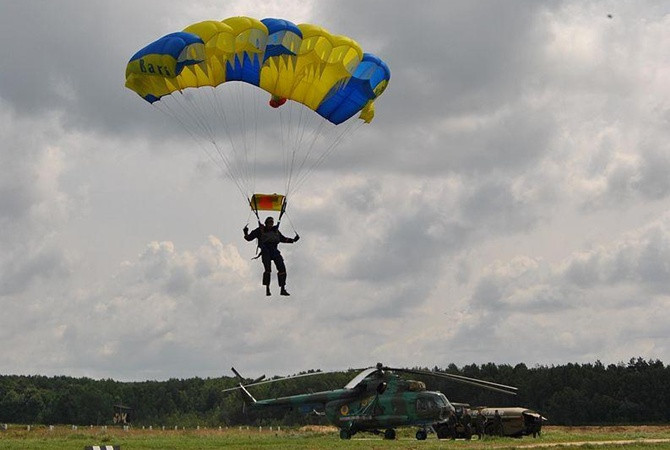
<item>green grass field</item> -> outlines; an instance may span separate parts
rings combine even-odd
[[[542,437],[537,439],[526,437],[521,439],[505,438],[490,438],[482,441],[448,440],[438,440],[432,433],[426,441],[416,441],[414,437],[415,429],[399,430],[397,441],[385,441],[381,437],[368,434],[359,434],[349,441],[340,440],[336,429],[328,427],[274,430],[253,428],[245,429],[155,430],[132,429],[128,431],[116,428],[84,427],[74,430],[70,427],[56,427],[32,426],[29,431],[26,426],[13,425],[6,431],[0,431],[0,449],[43,450],[81,449],[89,445],[120,445],[122,450],[160,450],[175,449],[184,450],[207,449],[326,449],[334,448],[386,449],[483,448],[545,448],[551,444],[562,447],[567,445],[601,449],[618,448],[670,448],[670,426],[590,427],[545,427]]]

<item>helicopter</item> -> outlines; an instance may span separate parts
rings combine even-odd
[[[323,371],[265,380],[263,376],[247,383],[235,368],[231,368],[239,382],[237,387],[226,389],[224,391],[240,390],[245,402],[253,408],[276,407],[298,408],[304,412],[315,412],[320,415],[325,415],[329,421],[340,429],[340,438],[346,440],[359,432],[369,432],[375,434],[383,434],[384,439],[395,440],[397,427],[417,426],[416,440],[426,440],[428,433],[435,433],[438,438],[450,437],[455,408],[441,392],[427,390],[424,382],[404,379],[399,374],[419,375],[446,379],[512,395],[516,395],[517,388],[488,381],[442,372],[413,369],[390,368],[378,363],[375,367],[364,368],[342,388],[326,391],[258,400],[253,397],[248,388],[253,386],[309,376],[324,375]]]

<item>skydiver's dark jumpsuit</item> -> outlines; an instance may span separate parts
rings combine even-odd
[[[260,250],[260,254],[264,269],[262,284],[266,286],[270,286],[271,272],[271,263],[274,261],[278,274],[278,285],[283,288],[286,283],[287,274],[283,258],[278,248],[278,243],[293,243],[297,240],[294,238],[288,238],[282,235],[277,226],[274,226],[269,228],[264,225],[260,226],[244,236],[248,242],[258,238],[258,246]]]

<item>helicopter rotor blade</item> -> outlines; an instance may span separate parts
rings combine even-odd
[[[379,362],[375,367],[371,367],[364,369],[357,369],[362,371],[346,385],[344,389],[354,389],[366,378],[376,373],[382,376],[386,371],[436,377],[445,379],[486,389],[511,395],[517,395],[518,388],[494,382],[449,373],[414,369],[395,368],[384,366]],[[248,384],[244,383],[244,379],[234,367],[230,368],[239,380],[240,384],[235,387],[224,389],[221,392],[226,392],[248,387],[306,377],[335,373],[342,373],[342,371],[320,372],[313,372],[270,379],[265,379],[264,375],[252,381]]]
[[[397,372],[420,375],[437,377],[475,386],[486,389],[511,395],[516,395],[518,389],[515,387],[478,379],[469,377],[442,372],[429,371],[409,369],[404,369],[384,367],[384,369]]]
[[[300,374],[277,378],[264,380],[265,376],[260,377],[247,384],[245,384],[241,379],[240,384],[246,387],[254,386],[271,383],[290,380],[300,378],[321,375],[332,373],[340,373],[338,372],[312,372],[310,373]],[[236,387],[224,389],[220,392],[225,392],[240,389],[240,386],[236,386]],[[239,373],[233,368],[233,372],[240,378]]]
[[[493,387],[510,390],[511,391],[517,391],[518,388],[511,386],[493,382],[464,376],[460,375],[444,373],[439,373],[440,375],[447,376],[455,380],[474,382]]]

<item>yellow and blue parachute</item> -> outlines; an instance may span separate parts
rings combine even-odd
[[[334,35],[319,26],[307,24],[297,25],[282,19],[268,19],[258,20],[247,17],[234,17],[221,21],[207,21],[193,24],[181,32],[171,33],[144,47],[131,58],[126,71],[126,86],[151,103],[178,90],[208,86],[214,86],[231,81],[242,81],[262,88],[276,98],[292,100],[303,104],[336,125],[343,122],[360,111],[365,122],[371,121],[374,115],[373,101],[384,92],[390,78],[389,68],[381,59],[369,53],[363,53],[361,47],[351,38]]]
[[[296,25],[286,20],[270,18],[259,20],[249,17],[234,17],[219,21],[204,21],[188,26],[182,31],[169,34],[144,47],[132,56],[126,68],[126,86],[154,106],[164,103],[164,99],[177,96],[175,102],[181,105],[191,102],[191,89],[216,93],[225,86],[239,82],[259,88],[270,94],[270,105],[277,109],[287,101],[302,105],[333,125],[341,124],[357,114],[367,124],[374,118],[374,101],[386,90],[390,77],[389,67],[378,56],[363,52],[359,44],[351,38],[332,34],[320,26],[309,24]],[[200,101],[192,107],[185,118],[176,117],[193,135],[202,132],[205,141],[213,143],[215,147],[210,156],[221,161],[247,199],[254,185],[248,186],[239,179],[252,177],[250,168],[238,167],[239,160],[248,161],[253,158],[248,154],[258,136],[244,137],[243,144],[234,144],[240,133],[226,122],[241,116],[244,128],[254,121],[257,106],[245,107],[233,111],[238,99],[232,98],[220,102],[215,112],[203,112],[208,103],[217,104],[213,99]],[[319,144],[306,131],[282,131],[285,141],[282,145],[286,151],[287,195],[293,178],[305,167],[314,167],[296,151],[304,141],[310,155],[318,146],[322,149],[314,164],[318,166],[343,136],[335,132],[334,144]],[[303,111],[281,119],[285,123],[307,122]],[[226,128],[229,136],[218,142],[214,136],[219,128]],[[165,111],[176,116],[174,106]],[[263,131],[271,129],[264,125]]]

